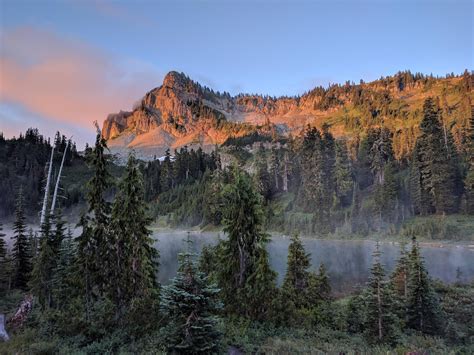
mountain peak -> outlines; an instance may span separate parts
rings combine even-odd
[[[164,87],[175,88],[184,88],[184,85],[190,80],[184,73],[180,73],[176,71],[171,71],[166,74],[166,75],[163,80],[163,85]]]

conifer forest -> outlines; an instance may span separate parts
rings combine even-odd
[[[0,355],[101,354],[258,354],[401,355],[474,354],[474,141],[473,2],[466,0],[383,0],[297,0],[178,0],[0,0]]]

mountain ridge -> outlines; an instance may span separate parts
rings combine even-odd
[[[136,150],[141,158],[148,159],[161,155],[168,149],[176,149],[185,145],[210,150],[217,144],[222,144],[230,137],[240,137],[259,130],[274,131],[284,135],[299,134],[307,124],[319,126],[325,123],[330,125],[332,133],[337,137],[355,139],[369,127],[387,126],[395,136],[394,143],[401,145],[395,148],[397,157],[401,158],[409,154],[416,139],[419,121],[421,117],[421,101],[428,96],[439,97],[446,112],[446,117],[455,137],[464,124],[464,116],[468,117],[470,102],[472,98],[472,74],[466,70],[463,75],[450,74],[445,77],[437,78],[407,71],[366,83],[362,81],[358,84],[348,82],[332,85],[327,88],[317,87],[299,96],[289,96],[274,97],[261,95],[241,94],[232,96],[228,93],[217,92],[194,81],[183,73],[171,71],[164,77],[163,84],[147,92],[131,111],[123,111],[109,115],[104,122],[102,132],[113,152],[124,154],[130,149]],[[467,85],[467,90],[462,89]]]

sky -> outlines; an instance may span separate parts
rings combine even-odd
[[[294,1],[260,0],[180,0],[168,1],[146,0],[124,1],[88,0],[0,0],[0,129],[7,137],[16,136],[29,127],[37,127],[45,136],[53,136],[56,130],[74,138],[80,148],[94,140],[93,120],[102,123],[109,113],[128,109],[148,91],[160,85],[165,74],[172,70],[183,72],[200,83],[220,91],[268,94],[277,96],[302,94],[316,86],[362,80],[369,81],[404,70],[439,75],[473,69],[474,10],[472,1],[443,0],[366,0]]]

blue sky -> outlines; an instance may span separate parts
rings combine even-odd
[[[397,1],[383,0],[361,1],[153,1],[149,0],[127,1],[0,0],[0,107],[0,129],[11,135],[34,124],[48,135],[63,124],[67,134],[75,134],[80,145],[86,140],[93,141],[88,132],[93,132],[92,120],[102,121],[108,113],[128,108],[148,90],[161,84],[162,77],[170,70],[183,71],[194,79],[217,90],[235,93],[243,92],[282,95],[300,94],[317,85],[363,79],[368,81],[406,69],[439,75],[451,72],[459,73],[473,67],[473,6],[471,1]]]

